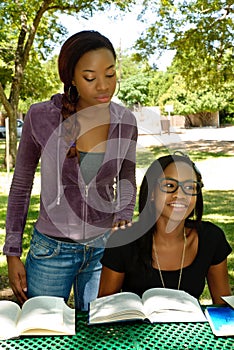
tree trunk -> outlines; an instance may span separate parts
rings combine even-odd
[[[8,115],[9,119],[9,164],[11,170],[15,165],[17,150],[17,122],[18,110],[20,91],[20,87],[23,75],[23,71],[21,62],[17,60],[16,59],[15,66],[15,74],[12,85],[9,100],[10,103],[12,108],[11,113]]]
[[[9,118],[9,158],[8,160],[9,164],[9,168],[12,169],[15,165],[17,150],[17,110],[13,108],[13,112],[8,116]],[[5,166],[7,163],[6,154],[5,157]],[[16,105],[12,104],[12,107],[18,106],[18,104]]]
[[[16,124],[17,114],[17,108],[18,104],[17,102],[16,107],[9,101],[8,100],[6,96],[3,88],[0,82],[0,98],[3,105],[6,111],[7,117],[9,117],[9,150],[10,152],[8,162],[9,160],[9,167],[10,169],[14,167],[15,163],[17,147],[17,134],[16,130],[17,122]],[[6,153],[6,149],[5,152],[5,167],[7,164]]]
[[[188,127],[203,127],[208,126],[219,127],[219,112],[199,112],[201,113],[191,114],[186,116],[186,121],[185,126]]]

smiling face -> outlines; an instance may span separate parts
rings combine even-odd
[[[157,216],[161,215],[164,219],[179,223],[181,220],[185,220],[194,209],[196,204],[197,197],[192,195],[186,194],[180,186],[172,193],[166,193],[160,189],[160,185],[157,183],[154,190],[153,196],[154,198]],[[192,191],[192,186],[191,188],[192,181],[197,181],[196,175],[193,169],[187,164],[183,162],[178,162],[169,164],[161,175],[160,179],[169,178],[176,180],[180,182],[188,181],[188,187],[186,183],[185,191],[189,193]],[[165,183],[165,192],[167,186],[171,189],[172,184],[171,180],[167,182],[167,180],[163,180]]]
[[[79,109],[81,109],[103,103],[109,103],[115,91],[116,85],[116,76],[115,59],[112,52],[104,47],[99,49],[90,51],[84,54],[77,63],[75,67],[73,80],[72,83],[76,86],[79,96],[79,102],[78,100]]]

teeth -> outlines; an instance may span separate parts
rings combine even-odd
[[[174,203],[169,204],[174,207],[180,208],[184,208],[186,206],[184,204]]]

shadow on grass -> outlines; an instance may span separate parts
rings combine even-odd
[[[179,144],[172,144],[168,147],[164,146],[156,146],[146,147],[138,150],[136,158],[137,166],[139,168],[146,168],[155,160],[160,157],[165,155],[172,154],[176,151],[180,150],[185,153],[195,162],[210,159],[210,158],[233,157],[234,155],[234,142],[222,141],[223,142],[213,141],[202,141],[192,142],[186,141],[188,142],[182,142]]]

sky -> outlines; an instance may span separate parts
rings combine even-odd
[[[73,16],[69,16],[64,14],[60,16],[61,24],[67,28],[68,32],[68,37],[77,32],[83,30],[96,30],[110,39],[115,49],[121,48],[121,50],[126,51],[131,51],[131,48],[136,40],[140,37],[140,34],[146,30],[147,24],[142,22],[137,19],[138,14],[140,11],[140,5],[136,5],[134,9],[131,13],[127,12],[120,15],[115,19],[111,18],[111,15],[116,14],[116,10],[115,12],[110,11],[109,15],[104,12],[100,12],[96,13],[93,17],[86,20],[82,18],[78,20]],[[167,52],[160,59],[156,61],[152,60],[160,70],[165,70],[168,65],[170,65],[171,61],[173,57],[173,53]]]
[[[119,47],[121,42],[122,49],[128,49],[140,35],[145,28],[145,24],[137,20],[137,10],[136,12],[126,13],[121,15],[122,18],[114,19],[109,16],[103,12],[96,13],[93,17],[88,19],[89,20],[81,19],[77,20],[74,16],[61,15],[62,23],[69,31],[69,36],[75,33],[80,30],[87,29],[92,29],[97,30],[110,39],[115,48]]]

